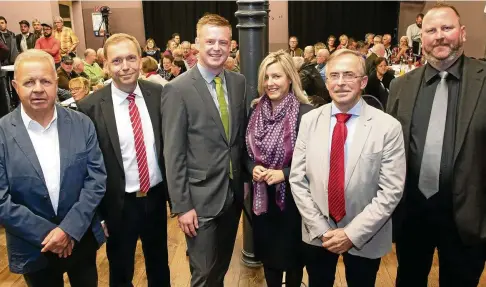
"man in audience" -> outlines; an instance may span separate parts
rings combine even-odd
[[[16,35],[16,39],[17,49],[19,53],[27,51],[28,49],[32,49],[35,47],[35,43],[36,39],[34,34],[29,32],[30,28],[30,25],[28,21],[24,20],[23,20],[19,22],[21,34]]]
[[[52,36],[52,25],[47,23],[42,23],[44,24],[41,24],[43,28],[43,33],[44,37],[40,38],[36,41],[35,49],[39,49],[44,51],[51,55],[54,59],[54,61],[56,65],[56,70],[59,66],[61,61],[60,50],[60,44],[59,40],[58,40]]]
[[[63,274],[67,272],[72,286],[96,287],[98,283],[96,260],[97,249],[105,240],[101,224],[96,210],[105,193],[106,173],[102,154],[99,147],[95,128],[89,117],[60,107],[55,104],[57,93],[57,82],[53,59],[48,53],[38,50],[29,50],[19,55],[15,63],[13,84],[22,103],[15,110],[0,120],[0,199],[0,222],[5,228],[8,249],[9,267],[12,272],[22,274],[29,287],[64,286]]]
[[[104,55],[104,50],[103,48],[99,48],[96,52],[97,58],[96,57],[96,62],[100,67],[101,68],[103,69],[105,60]]]
[[[373,39],[373,44],[375,45],[384,43],[383,42],[383,37],[380,35],[375,35]]]
[[[32,20],[33,32],[35,38],[34,45],[35,46],[36,41],[40,38],[41,38],[43,34],[41,22],[37,19],[36,18]]]
[[[303,55],[303,50],[299,48],[298,47],[298,38],[295,36],[291,36],[289,39],[289,48],[285,51],[291,55],[291,57],[302,57]]]
[[[7,29],[7,20],[2,16],[0,16],[0,42],[2,42],[9,50],[9,54],[7,58],[0,64],[5,65],[11,65],[14,63],[18,53],[15,37],[15,34]]]
[[[74,58],[73,59],[73,71],[76,75],[76,77],[80,76],[89,80],[90,79],[88,75],[84,72],[84,64],[81,58],[77,57],[76,57]]]
[[[222,286],[232,256],[243,200],[242,146],[244,145],[245,127],[246,80],[243,75],[224,70],[224,64],[229,54],[231,38],[231,24],[220,15],[208,14],[200,18],[196,27],[200,45],[199,61],[196,66],[169,83],[165,86],[162,98],[162,129],[165,148],[164,153],[167,170],[167,178],[173,213],[178,214],[179,226],[186,235],[191,273],[191,287]]]
[[[383,43],[385,50],[385,56],[388,65],[391,65],[391,58],[392,52],[391,41],[392,39],[390,34],[384,34],[383,39]]]
[[[94,122],[100,141],[100,145],[105,161],[108,176],[107,181],[106,195],[100,207],[101,216],[104,221],[105,232],[108,237],[106,250],[109,263],[110,286],[132,286],[137,241],[140,236],[145,262],[148,287],[170,287],[170,275],[168,263],[167,236],[167,217],[165,193],[167,186],[162,154],[163,150],[160,125],[161,119],[160,111],[161,105],[162,85],[146,81],[138,81],[141,67],[141,46],[134,36],[123,34],[115,34],[106,40],[104,50],[106,60],[105,67],[112,78],[112,82],[79,102],[78,109],[89,116]]]
[[[302,216],[305,265],[309,276],[309,286],[330,287],[334,286],[336,267],[339,256],[343,255],[348,286],[374,287],[381,258],[392,250],[392,226],[391,217],[402,196],[405,179],[405,153],[402,130],[399,122],[383,112],[368,105],[361,98],[361,92],[367,85],[364,60],[358,52],[342,49],[332,54],[326,68],[326,84],[331,95],[332,103],[307,113],[302,120],[292,160],[289,179],[293,198]]]
[[[230,57],[234,58],[232,59],[236,58],[236,54],[238,51],[238,45],[237,41],[233,39],[231,42],[230,53]]]
[[[68,55],[72,57],[76,57],[76,48],[79,43],[78,37],[75,34],[71,28],[64,26],[63,18],[59,16],[54,18],[54,23],[56,27],[54,33],[54,37],[60,41],[61,47],[61,56]]]
[[[315,64],[316,60],[315,61],[314,48],[313,46],[306,46],[304,49],[303,57],[304,57],[305,62],[311,62]]]
[[[89,48],[85,50],[84,55],[84,70],[85,72],[88,76],[90,80],[91,85],[94,86],[98,84],[102,83],[103,80],[105,75],[103,69],[96,63],[96,59],[97,57],[96,52],[92,49]]]
[[[172,34],[172,39],[176,44],[176,46],[178,49],[181,43],[180,35],[179,33],[176,33]]]
[[[407,28],[406,35],[408,39],[408,44],[410,48],[416,47],[413,49],[417,50],[420,45],[421,41],[422,22],[424,15],[421,13],[416,16],[416,20],[414,24],[409,25]]]
[[[373,46],[374,42],[374,40],[375,34],[371,33],[367,33],[365,36],[365,43],[368,44],[369,47],[367,48],[371,48]]]
[[[407,176],[404,197],[393,218],[398,266],[396,287],[426,287],[433,260],[434,250],[438,248],[439,282],[429,282],[433,285],[471,287],[477,287],[485,265],[486,217],[486,203],[484,199],[486,187],[484,148],[486,144],[486,114],[483,108],[486,104],[486,64],[463,55],[466,38],[466,27],[462,25],[458,10],[449,4],[439,3],[428,11],[423,19],[424,32],[421,36],[423,51],[427,64],[395,79],[390,87],[387,111],[401,122],[407,151]]]
[[[327,69],[325,69],[327,61],[330,55],[328,50],[326,49],[320,49],[317,53],[317,63],[316,68],[319,72],[324,82],[326,81],[325,70]]]
[[[356,50],[357,51],[361,54],[364,59],[366,59],[369,52],[369,45],[366,43],[362,41],[358,41],[357,43]]]
[[[375,44],[371,49],[371,54],[367,57],[366,62],[366,74],[369,75],[375,70],[374,63],[375,60],[379,57],[384,57],[385,55],[385,48],[383,44]]]
[[[58,83],[58,87],[67,90],[69,90],[69,81],[77,76],[73,71],[73,59],[69,56],[67,55],[62,57],[61,64],[59,68],[57,69]]]
[[[183,42],[182,42],[181,46],[183,54],[184,61],[187,67],[192,68],[197,62],[197,57],[194,55],[193,54],[191,50],[191,46],[190,42],[186,41],[185,41]]]
[[[235,61],[232,57],[228,57],[226,61],[225,62],[224,67],[225,69],[236,73],[240,73],[239,67],[236,65]]]

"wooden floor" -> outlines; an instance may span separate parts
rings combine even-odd
[[[185,241],[182,233],[179,229],[177,225],[176,219],[169,219],[168,226],[168,245],[172,287],[186,287],[190,286],[190,275],[188,265],[188,261],[185,255],[186,247]],[[241,251],[243,245],[242,226],[240,223],[240,226],[230,267],[225,279],[225,286],[232,287],[262,287],[266,286],[262,268],[256,269],[251,269],[247,268],[240,263]],[[0,287],[14,287],[27,286],[20,275],[9,273],[6,250],[5,233],[3,228],[0,228]],[[377,278],[376,286],[383,287],[390,287],[394,286],[397,264],[395,252],[393,251],[387,255],[382,259]],[[138,242],[136,253],[135,273],[133,282],[134,286],[147,286],[143,256],[140,241]],[[104,245],[99,251],[97,261],[99,276],[99,287],[108,286],[108,262],[105,251]],[[336,273],[336,281],[334,286],[339,287],[343,287],[347,286],[345,278],[344,266],[341,258]],[[435,256],[432,268],[429,277],[429,286],[438,286],[438,267],[437,256]],[[486,287],[486,276],[484,272],[479,286]],[[67,277],[65,277],[65,286],[70,286]],[[304,281],[307,285],[307,274],[304,274]]]

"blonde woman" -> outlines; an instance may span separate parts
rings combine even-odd
[[[78,102],[84,98],[89,94],[90,90],[90,81],[83,77],[76,77],[78,78],[74,78],[69,81],[69,89],[76,103],[77,102]]]
[[[298,287],[301,283],[303,272],[301,225],[301,218],[291,194],[288,178],[292,156],[301,117],[312,109],[302,90],[300,78],[291,56],[281,49],[280,51],[269,54],[260,65],[258,80],[258,92],[260,97],[253,102],[250,110],[249,121],[246,132],[246,141],[245,166],[253,178],[252,184],[253,212],[253,228],[255,244],[255,251],[259,259],[263,262],[267,286],[271,287],[282,286],[282,274],[286,271],[286,287]]]
[[[348,43],[349,39],[347,35],[344,34],[339,37],[340,44],[337,48],[338,50],[341,49],[347,49],[348,45]]]

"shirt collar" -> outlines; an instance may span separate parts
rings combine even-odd
[[[205,81],[209,84],[211,84],[216,76],[218,76],[222,79],[222,83],[225,84],[224,69],[223,70],[219,75],[215,75],[210,72],[209,70],[204,67],[203,67],[198,61],[197,66],[201,74]]]
[[[446,71],[457,79],[459,80],[461,79],[462,71],[462,66],[464,55],[463,53],[449,68],[444,71]],[[439,71],[433,67],[432,67],[429,62],[426,66],[425,73],[425,79],[428,84],[431,80],[438,75],[440,71]]]
[[[350,114],[355,116],[359,116],[361,112],[362,104],[363,99],[361,98],[355,105],[354,107],[347,112],[347,114]],[[339,110],[339,108],[335,105],[334,100],[331,105],[331,115],[333,116],[339,113],[343,113]]]
[[[53,117],[47,126],[44,128],[37,122],[30,117],[25,111],[22,104],[21,105],[21,117],[23,122],[26,129],[29,129],[32,123],[36,123],[40,126],[45,130],[49,129],[53,122],[54,123],[57,119],[57,108],[55,104],[54,107],[54,113]]]
[[[129,94],[117,88],[113,82],[112,81],[111,85],[113,101],[114,104],[121,105],[124,101],[128,101],[127,98]],[[137,85],[133,93],[134,93],[136,98],[143,98],[143,95],[139,86],[138,82],[137,81]]]

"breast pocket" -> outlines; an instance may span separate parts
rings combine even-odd
[[[368,177],[374,179],[378,174],[380,167],[381,167],[382,151],[378,151],[380,152],[370,153],[362,153],[359,160],[360,164],[360,170],[365,172],[367,176]]]

